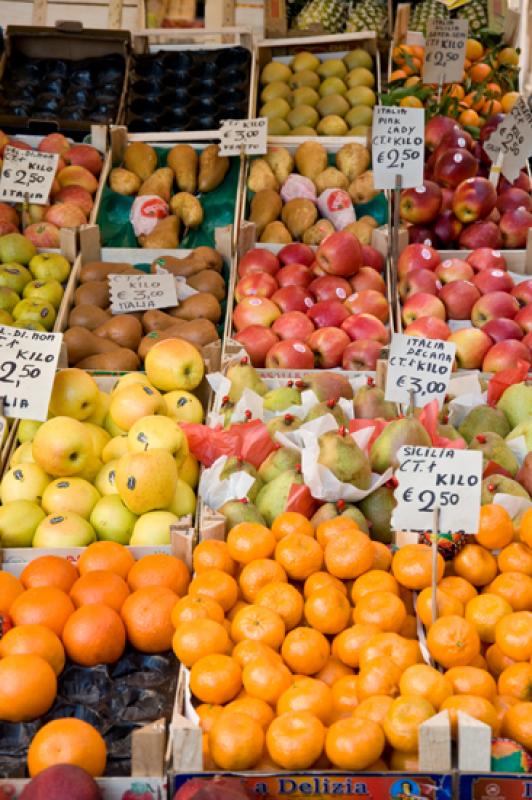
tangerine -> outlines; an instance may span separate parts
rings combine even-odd
[[[251,769],[257,764],[262,755],[264,743],[264,732],[260,724],[253,717],[234,711],[226,710],[214,723],[209,733],[209,752],[215,764],[220,768],[231,771],[238,771]]]
[[[407,668],[403,673],[400,679],[399,686],[401,695],[421,697],[430,702],[433,707],[438,710],[445,699],[453,694],[453,689],[451,684],[447,677],[443,675],[436,669],[426,664],[416,664]]]
[[[385,657],[389,659],[398,666],[402,673],[408,667],[421,661],[421,654],[418,641],[405,638],[394,632],[381,632],[362,645],[359,652],[359,662],[361,668],[366,666],[375,658]]]
[[[223,609],[227,613],[234,605],[238,598],[238,586],[236,581],[233,577],[222,571],[217,569],[209,569],[195,576],[192,580],[189,587],[189,596],[200,595],[208,597],[217,602]]]
[[[501,572],[521,572],[532,577],[532,550],[525,544],[521,542],[512,542],[501,551],[497,558],[498,567]]]
[[[288,632],[281,648],[282,657],[288,666],[295,674],[314,675],[324,667],[330,655],[330,646],[328,641],[322,633],[311,628],[298,627]]]
[[[292,683],[293,678],[288,668],[280,661],[267,658],[251,660],[243,669],[242,680],[246,693],[252,697],[258,698],[272,706],[276,705],[280,697]]]
[[[13,603],[24,592],[24,588],[20,581],[13,575],[4,571],[0,571],[0,614],[8,614]]]
[[[380,758],[385,746],[385,738],[381,726],[367,718],[357,718],[353,717],[349,719],[341,719],[331,725],[327,732],[325,743],[325,749],[327,756],[335,767],[344,770],[364,770]]]
[[[377,657],[368,662],[365,666],[362,666],[358,675],[357,686],[357,696],[360,701],[374,695],[387,695],[395,698],[399,693],[399,684],[401,676],[401,670],[396,664],[385,657]]]
[[[359,701],[357,692],[358,680],[358,676],[352,674],[338,678],[331,687],[333,698],[333,716],[337,719],[351,716],[353,711],[357,706]]]
[[[506,600],[512,607],[514,611],[532,611],[532,577],[520,572],[505,572],[500,574],[489,584],[488,591],[501,597]]]
[[[231,639],[236,643],[246,640],[254,640],[262,643],[278,651],[285,637],[285,625],[280,615],[268,608],[256,605],[250,605],[238,612],[231,623]]]
[[[478,533],[474,536],[477,543],[490,550],[503,548],[513,541],[514,533],[512,519],[504,507],[494,503],[481,506],[480,512]]]
[[[359,527],[355,521],[349,517],[341,515],[328,520],[325,520],[319,524],[316,530],[316,538],[323,550],[329,542],[334,540],[337,536],[346,531],[359,530]]]
[[[264,586],[273,582],[287,582],[287,577],[286,572],[278,562],[272,559],[257,559],[245,565],[240,573],[238,581],[243,596],[246,601],[253,604],[258,593]]]
[[[172,641],[172,647],[176,656],[185,666],[190,667],[204,656],[214,654],[227,654],[230,643],[229,637],[222,624],[211,619],[196,619],[181,623],[174,633]]]
[[[407,588],[419,591],[431,585],[432,581],[432,558],[431,547],[423,544],[410,544],[399,549],[394,555],[392,562],[392,571],[394,576],[401,585]],[[437,581],[439,582],[443,576],[444,568],[444,560],[438,553],[437,564]]]
[[[475,544],[467,544],[462,549],[453,559],[453,566],[456,574],[475,586],[484,586],[492,581],[497,573],[497,562],[494,556],[482,546]]]
[[[79,576],[78,570],[71,562],[64,558],[56,556],[51,555],[47,556],[42,556],[31,561],[25,567],[20,576],[20,581],[26,589],[47,586],[53,586],[63,591],[68,594]]]
[[[428,630],[427,639],[427,645],[430,653],[437,662],[447,669],[451,667],[467,665],[480,652],[480,640],[475,627],[470,622],[463,618],[455,615],[450,615],[436,620]]]
[[[46,626],[60,636],[68,618],[74,611],[74,606],[69,596],[64,592],[54,587],[38,587],[27,590],[17,598],[10,608],[10,614],[15,625],[32,624],[38,624]]]
[[[341,579],[353,579],[370,570],[373,565],[374,551],[372,543],[368,535],[359,530],[355,527],[351,530],[345,530],[330,540],[325,547],[324,557],[327,570],[333,575]]]
[[[388,742],[394,749],[409,753],[414,753],[418,751],[419,729],[420,725],[436,713],[435,709],[431,703],[423,697],[404,696],[394,699],[383,721],[384,733]]]
[[[327,661],[324,666],[319,672],[315,674],[315,678],[321,681],[330,687],[340,678],[353,674],[353,670],[337,658],[332,656]]]
[[[486,670],[473,666],[468,665],[450,668],[445,674],[445,676],[452,686],[454,695],[472,695],[486,698],[488,700],[492,702],[497,693],[497,687],[494,679]]]
[[[330,587],[338,590],[347,596],[347,590],[345,584],[337,578],[324,571],[317,571],[309,576],[305,581],[303,589],[304,598],[306,599],[316,591]]]
[[[195,619],[211,619],[222,624],[224,620],[224,611],[220,604],[213,600],[209,597],[201,595],[187,595],[177,601],[172,611],[171,618],[172,624],[176,629],[181,623],[191,621]]]
[[[514,664],[506,668],[499,676],[497,684],[499,694],[513,697],[520,701],[527,702],[532,701],[532,664],[526,662]]]
[[[74,583],[70,592],[70,596],[77,608],[85,605],[98,603],[106,605],[118,612],[130,593],[128,585],[124,579],[112,572],[95,570],[87,573],[81,577]]]
[[[33,777],[49,767],[58,764],[70,764],[80,767],[94,777],[101,777],[105,770],[107,753],[105,743],[102,737],[94,727],[85,721],[75,718],[60,718],[47,723],[36,733],[29,747],[27,761],[30,776]]]
[[[190,673],[190,689],[197,699],[204,703],[217,704],[224,704],[234,699],[242,687],[242,671],[240,666],[234,658],[223,654],[212,654],[200,658],[192,667]]]
[[[321,569],[323,562],[323,549],[316,540],[304,534],[292,533],[282,538],[275,548],[275,558],[285,570],[289,577],[294,580],[303,581],[313,574]]]
[[[336,657],[344,664],[355,669],[359,667],[359,657],[361,647],[372,639],[380,630],[375,624],[356,624],[340,632],[334,639],[332,645],[332,654]]]
[[[177,595],[167,587],[147,586],[131,593],[124,603],[121,610],[121,616],[126,628],[128,638],[133,647],[143,652],[150,653],[158,653],[171,649],[174,630],[171,619],[172,611],[178,599]]]
[[[325,730],[320,720],[310,712],[287,712],[275,718],[268,729],[266,736],[266,743],[269,755],[277,765],[287,770],[301,770],[308,769],[321,755],[325,739]]]
[[[344,594],[335,588],[328,587],[317,590],[308,597],[304,606],[305,619],[311,627],[325,634],[336,634],[343,630],[348,625],[351,614],[351,607],[347,598]]]
[[[464,608],[460,600],[444,591],[438,587],[436,592],[437,604],[437,618],[450,615],[454,615],[463,616]],[[433,619],[432,604],[432,587],[427,587],[419,593],[416,603],[416,611],[423,624],[428,628],[432,623]]]
[[[276,710],[278,715],[288,712],[308,712],[316,716],[325,725],[329,724],[333,703],[333,691],[320,680],[308,677],[301,677],[295,679],[291,686],[285,690],[278,700]]]
[[[285,511],[275,518],[271,527],[271,531],[277,540],[292,533],[299,533],[314,537],[314,528],[308,519],[303,515],[297,512]]]
[[[495,632],[497,623],[505,616],[512,614],[512,607],[507,601],[497,595],[489,593],[486,593],[476,596],[467,603],[465,610],[465,618],[474,625],[482,642],[491,643],[495,642]]]
[[[532,750],[532,702],[521,702],[509,707],[503,720],[502,731],[502,735],[510,738],[516,741],[528,750]]]
[[[113,572],[126,580],[130,570],[136,561],[133,556],[126,546],[112,541],[97,541],[84,548],[77,565],[79,574],[83,575],[90,571],[101,570]]]
[[[353,709],[353,718],[368,719],[381,725],[389,709],[393,702],[393,698],[388,695],[374,695],[363,700]]]
[[[262,587],[258,592],[255,598],[255,603],[259,606],[270,609],[278,614],[282,619],[288,632],[299,624],[303,615],[304,604],[302,596],[293,585],[285,582],[271,582]]]
[[[267,729],[275,716],[274,712],[271,706],[263,700],[255,697],[247,696],[243,697],[238,697],[223,707],[218,706],[223,714],[227,711],[236,712],[250,717],[260,724],[263,729]]]
[[[354,604],[358,603],[364,596],[374,592],[380,592],[385,591],[399,596],[399,585],[395,578],[388,572],[381,569],[377,569],[373,568],[356,579],[353,584],[351,591],[351,599]]]
[[[121,656],[124,650],[126,639],[124,625],[117,611],[102,603],[96,603],[80,607],[70,616],[65,625],[63,632],[63,643],[67,654],[71,660],[83,666],[91,667],[100,664],[111,664],[116,662]]]
[[[193,570],[196,575],[208,569],[218,569],[231,575],[234,576],[236,571],[236,564],[230,554],[227,543],[219,540],[212,539],[201,542],[194,548],[193,555]]]
[[[47,713],[51,707],[55,699],[57,691],[57,682],[56,675],[51,665],[43,658],[36,654],[19,654],[7,655],[0,660],[0,721],[17,723],[34,720]]]
[[[438,588],[456,598],[465,606],[470,600],[477,596],[477,590],[470,582],[457,575],[445,575],[438,584]]]
[[[353,614],[354,624],[374,625],[384,632],[398,632],[403,624],[407,615],[405,606],[402,600],[394,593],[387,591],[376,591],[364,596],[357,602]]]
[[[493,732],[498,732],[498,722],[497,713],[492,703],[485,698],[477,695],[471,695],[462,694],[458,695],[453,695],[445,700],[442,704],[440,710],[448,710],[450,719],[452,736],[456,739],[458,724],[458,719],[457,712],[461,711],[490,726]]]
[[[137,561],[131,568],[126,579],[132,592],[147,587],[165,587],[169,589],[180,597],[186,594],[190,581],[190,573],[184,562],[180,559],[163,553],[157,553],[144,556]]]
[[[227,544],[229,553],[232,559],[241,564],[246,564],[257,559],[267,559],[272,555],[275,549],[276,541],[275,537],[270,529],[258,523],[250,522],[244,522],[238,524],[231,529],[227,537]]]
[[[522,661],[529,660],[532,656],[532,612],[528,611],[521,611],[508,614],[504,616],[496,623],[495,630],[495,642],[504,655],[516,661]]]

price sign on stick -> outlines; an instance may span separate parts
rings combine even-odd
[[[61,333],[47,333],[5,326],[0,326],[0,396],[3,400],[5,415],[20,419],[47,420],[48,406],[63,337]]]
[[[375,189],[394,189],[396,185],[396,177],[400,176],[402,188],[421,186],[423,182],[424,128],[424,109],[384,106],[375,106],[373,116],[372,139],[372,159]]]
[[[512,110],[483,144],[485,150],[494,163],[502,153],[502,172],[509,181],[515,180],[526,163],[528,158],[532,157],[532,112],[523,98],[519,97]]]
[[[259,155],[267,153],[267,131],[268,121],[266,117],[244,120],[222,120],[220,134],[221,139],[219,152],[219,156],[238,156],[243,152],[249,155]]]
[[[447,390],[455,355],[455,345],[441,340],[420,338],[401,334],[393,334],[390,347],[385,392],[386,400],[401,403],[409,403],[412,396],[415,406],[421,407],[437,398],[441,408]]]
[[[2,171],[0,177],[0,201],[15,202],[24,202],[45,205],[48,201],[59,158],[58,154],[27,150],[23,150],[7,145],[4,150]]]
[[[132,275],[112,274],[108,276],[112,314],[121,314],[129,312],[174,307],[178,305],[175,279],[171,273],[165,274],[148,274]]]
[[[468,21],[461,19],[428,19],[425,56],[423,72],[423,82],[428,84],[435,83],[442,83],[461,82],[463,75],[466,43],[468,35]]]
[[[394,492],[397,505],[393,512],[392,523],[394,529],[424,532],[432,529],[434,511],[439,509],[438,533],[459,532],[474,534],[478,532],[480,509],[482,470],[482,453],[478,451],[468,451],[456,449],[430,448],[414,446],[402,446],[398,452],[399,466],[395,473],[398,484]]]

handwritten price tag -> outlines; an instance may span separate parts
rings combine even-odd
[[[392,516],[392,525],[395,530],[427,531],[432,529],[433,510],[440,509],[439,533],[458,532],[473,534],[478,533],[481,493],[482,465],[482,454],[478,451],[410,446],[402,446],[398,452],[399,466],[395,474],[399,484],[394,493],[397,504]]]
[[[447,390],[455,355],[455,345],[441,340],[419,338],[401,334],[393,334],[389,355],[385,393],[386,400],[401,403],[409,403],[413,392],[414,406],[421,407],[437,398],[441,408]]]
[[[174,307],[178,305],[175,280],[171,273],[154,275],[144,274],[138,276],[132,275],[112,274],[108,276],[111,302],[111,314],[121,314],[136,311]]]
[[[528,158],[532,156],[532,112],[523,98],[519,97],[512,110],[499,125],[483,145],[486,152],[494,162],[498,159],[499,153],[503,155],[502,172],[509,181],[515,180],[518,176],[520,171],[526,164]]]
[[[396,175],[401,176],[402,188],[415,187],[423,184],[424,128],[424,109],[398,107],[374,106],[372,140],[372,159],[375,189],[395,189]]]
[[[468,21],[463,19],[429,19],[427,25],[427,33],[423,79],[424,83],[440,83],[461,82],[464,68],[465,50],[468,33]]]
[[[59,333],[47,333],[5,326],[0,326],[0,395],[3,399],[5,416],[21,419],[30,419],[42,421],[47,420],[49,402],[63,336]]]
[[[22,202],[26,200],[30,203],[45,205],[48,201],[59,158],[58,154],[23,150],[7,145],[4,150],[2,172],[0,176],[0,201],[15,202]]]
[[[267,129],[268,121],[266,117],[259,117],[259,118],[244,120],[223,120],[221,124],[220,133],[221,138],[219,152],[219,156],[238,156],[243,152],[250,155],[258,155],[267,153]]]

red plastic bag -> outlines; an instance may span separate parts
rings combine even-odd
[[[372,426],[374,431],[368,443],[368,450],[372,446],[374,442],[389,423],[387,420],[375,419],[376,420],[368,419],[354,419],[349,421],[349,432],[354,433]]]
[[[287,503],[286,510],[300,513],[308,519],[311,518],[318,508],[319,504],[312,496],[308,486],[297,484],[293,484],[290,490]]]
[[[489,406],[495,406],[498,401],[506,389],[513,384],[519,383],[526,379],[530,368],[530,364],[524,360],[518,358],[517,366],[497,373],[490,379],[488,386],[488,392],[487,401]]]
[[[249,422],[238,423],[225,430],[220,427],[215,429],[203,425],[191,423],[182,423],[181,426],[187,436],[190,452],[205,466],[210,467],[220,456],[238,456],[258,468],[266,458],[277,446],[271,438],[264,423],[259,420],[253,420]]]
[[[457,449],[466,449],[468,444],[462,439],[449,439],[439,434],[437,429],[439,409],[438,401],[434,399],[424,407],[418,419],[423,425],[431,438],[433,446],[442,448]]]

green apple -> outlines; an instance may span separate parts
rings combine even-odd
[[[0,507],[0,546],[5,547],[28,547],[32,546],[34,535],[38,526],[46,516],[38,504],[27,500],[16,500]]]
[[[32,442],[37,430],[44,424],[40,421],[32,420],[20,420],[17,431],[17,438],[19,443]]]
[[[68,279],[70,272],[70,264],[66,258],[60,254],[50,253],[40,253],[32,257],[29,263],[29,268],[34,278],[40,281],[53,280],[63,283]]]
[[[0,325],[13,326],[15,325],[14,321],[12,317],[9,313],[4,310],[0,309]]]
[[[94,486],[84,479],[77,477],[59,478],[49,483],[45,489],[42,498],[41,505],[46,514],[63,514],[69,512],[74,512],[87,519],[89,518],[93,508],[100,498],[100,494]]]
[[[117,459],[129,452],[128,443],[128,435],[119,435],[121,436],[116,436],[109,440],[103,449],[101,455],[102,461],[106,463],[112,460]]]
[[[82,369],[71,368],[58,371],[55,378],[49,405],[50,413],[55,416],[67,416],[82,421],[90,417],[96,406],[99,396],[99,388],[94,378]]]
[[[144,546],[169,545],[171,540],[170,533],[170,526],[179,523],[179,517],[174,514],[167,511],[155,511],[144,514],[136,521],[130,541],[130,546]]]
[[[37,526],[33,540],[33,546],[41,548],[55,548],[82,547],[90,544],[96,540],[95,532],[89,522],[78,514],[70,512],[58,515],[48,515]]]
[[[95,403],[94,409],[89,417],[84,421],[103,427],[104,425],[106,415],[110,405],[110,395],[103,391],[99,390],[98,396]]]
[[[172,500],[168,507],[168,510],[179,517],[183,517],[189,515],[194,515],[196,504],[196,496],[191,486],[182,479],[178,478],[176,489]]]
[[[184,390],[175,390],[165,394],[163,398],[166,408],[166,414],[180,422],[188,422],[201,424],[203,420],[203,408],[201,403],[197,397],[191,393]]]
[[[18,446],[11,457],[10,462],[10,467],[16,466],[20,464],[29,463],[35,463],[33,458],[32,449],[32,442],[25,442]]]
[[[16,322],[35,323],[42,325],[44,329],[49,331],[53,328],[56,317],[56,312],[53,306],[49,302],[31,298],[26,298],[18,303],[14,308],[12,314]]]
[[[10,314],[10,313],[20,300],[19,296],[14,290],[9,287],[5,286],[0,286],[0,309]]]
[[[58,416],[46,421],[37,431],[33,440],[32,450],[35,461],[50,475],[57,477],[80,475],[94,457],[91,434],[80,421],[64,416]]]
[[[22,265],[17,263],[10,263],[4,264],[0,267],[0,286],[5,286],[14,290],[18,295],[22,295],[23,290],[26,284],[32,280],[31,272]]]
[[[25,285],[23,292],[23,297],[44,300],[50,303],[56,310],[60,306],[63,295],[63,289],[61,285],[57,280],[49,280],[41,281],[35,280]]]
[[[100,495],[105,496],[118,494],[118,489],[116,485],[116,470],[119,460],[118,458],[109,461],[102,466],[93,482]]]
[[[188,454],[188,442],[187,438],[176,420],[166,416],[158,415],[144,416],[133,424],[128,433],[128,447],[130,452],[143,452],[155,449],[162,449],[167,450],[174,455],[178,466],[183,462]]]
[[[0,262],[6,263],[9,262],[16,262],[24,265],[28,264],[35,255],[37,251],[35,247],[24,235],[17,233],[10,233],[0,237]]]
[[[94,529],[99,540],[110,541],[114,541],[124,545],[128,544],[135,524],[138,517],[128,509],[117,494],[113,494],[100,498],[94,507],[90,516],[90,521]]]
[[[51,479],[49,475],[36,463],[26,463],[14,467],[8,470],[2,479],[0,486],[0,499],[3,504],[18,500],[27,500],[33,502],[41,502],[44,491]]]
[[[83,422],[84,426],[88,429],[92,437],[94,453],[100,460],[104,448],[111,439],[110,434],[103,428],[88,422]]]

